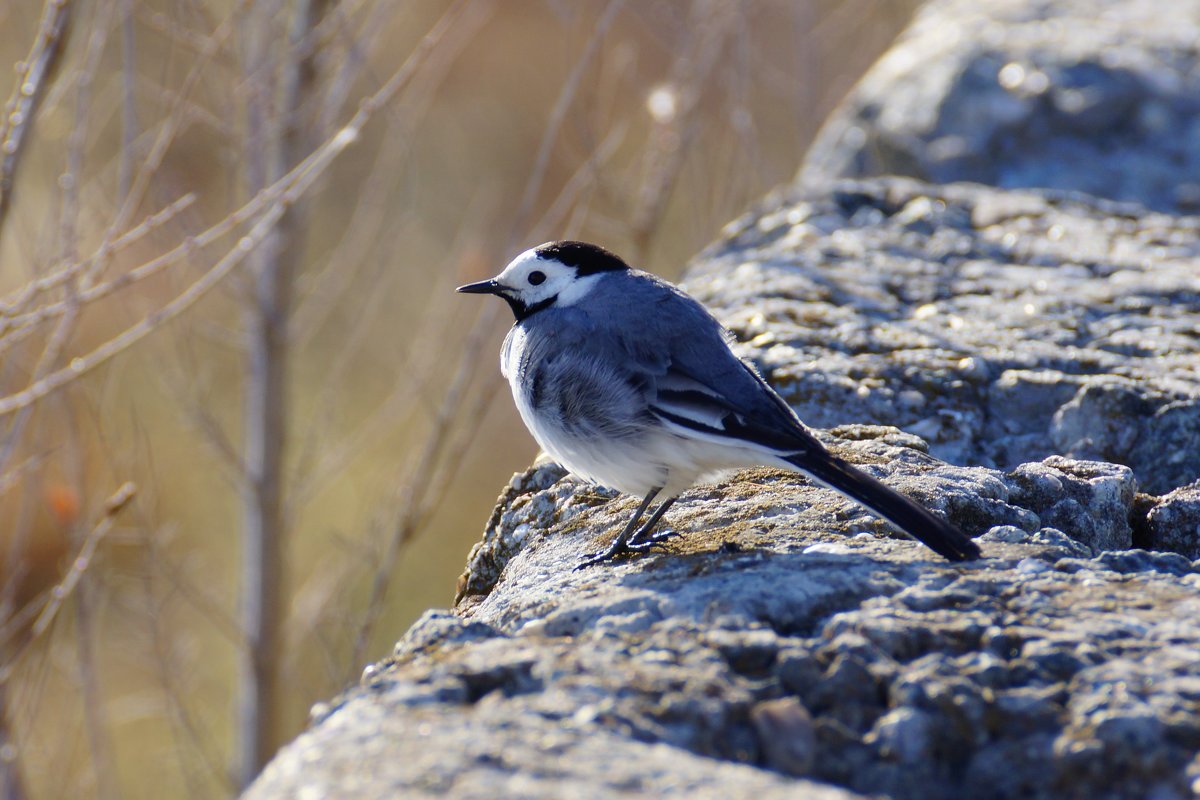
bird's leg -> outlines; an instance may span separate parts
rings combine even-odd
[[[674,531],[668,530],[655,534],[651,533],[666,512],[673,504],[677,498],[672,497],[662,502],[647,522],[642,525],[635,533],[631,535],[626,545],[626,549],[641,552],[645,551],[679,534]]]
[[[636,525],[653,500],[661,490],[661,486],[650,490],[639,506],[626,526],[606,550],[598,554],[585,554],[585,560],[576,566],[576,570],[607,561],[625,552],[630,552],[628,542],[635,529],[641,534]],[[656,512],[651,521],[657,522],[657,518],[661,515]]]

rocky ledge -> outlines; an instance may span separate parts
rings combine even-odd
[[[913,24],[883,58],[878,61],[822,128],[799,175],[802,182],[819,185],[830,179],[895,173],[937,183],[972,181],[1010,188],[1038,187],[1085,192],[1094,196],[1137,202],[1157,210],[1196,213],[1200,205],[1200,0],[932,0],[923,6]]]
[[[397,792],[461,797],[712,796],[1064,797],[1188,797],[1200,772],[1200,486],[1195,485],[1194,411],[1178,426],[1155,422],[1196,404],[1200,354],[1195,277],[1200,236],[1193,221],[1052,195],[884,179],[840,184],[826,197],[782,192],[729,230],[691,269],[688,283],[737,333],[745,350],[810,420],[883,419],[905,427],[842,425],[822,434],[830,447],[979,536],[985,559],[951,566],[836,495],[789,473],[753,469],[720,486],[696,487],[667,518],[679,535],[660,553],[576,572],[573,565],[611,536],[636,502],[585,486],[546,462],[513,479],[470,558],[454,611],[429,612],[358,686],[315,714],[312,727],[270,765],[248,796],[383,797]],[[1091,449],[1122,455],[1125,464],[1054,454]]]
[[[833,183],[825,175],[766,199],[691,265],[686,285],[733,329],[740,346],[834,450],[978,536],[985,558],[951,566],[846,500],[791,474],[761,468],[687,493],[666,519],[678,535],[661,552],[576,572],[578,560],[606,543],[636,503],[581,484],[548,462],[513,477],[469,559],[453,610],[428,612],[357,686],[314,710],[311,728],[279,754],[247,794],[249,798],[443,796],[458,798],[656,796],[682,797],[1185,798],[1200,792],[1200,340],[1200,221],[1065,191],[929,185],[892,177]],[[966,73],[999,85],[937,95],[872,90],[870,77],[826,130],[880,136],[879,121],[971,118],[953,106],[1011,95],[1004,136],[1046,133],[1050,121],[1094,144],[1037,161],[1042,145],[1011,149],[934,126],[891,138],[936,163],[948,153],[989,152],[982,180],[1086,189],[1072,181],[1113,168],[1117,196],[1172,210],[1190,204],[1192,97],[1195,2],[1181,3],[1177,22],[1163,22],[1157,5],[1104,0],[1090,19],[1081,1],[991,0],[992,22],[976,24],[975,4],[945,0],[924,13],[890,65],[987,51]],[[1137,113],[1111,120],[1101,102],[1116,69]],[[938,13],[954,15],[948,56],[910,43],[934,30]],[[810,165],[839,169],[830,147],[862,140],[828,133]],[[1094,32],[1067,51],[1046,44],[1063,27]],[[1179,172],[1173,194],[1162,176]],[[1096,158],[1077,170],[1079,152]]]

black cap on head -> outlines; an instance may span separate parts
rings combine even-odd
[[[554,259],[568,266],[574,267],[578,275],[582,276],[605,272],[631,269],[621,258],[606,249],[590,243],[575,241],[558,241],[544,244],[534,249],[538,256],[548,259]]]

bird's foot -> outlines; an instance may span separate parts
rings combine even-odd
[[[628,553],[637,552],[626,543],[622,542],[618,539],[607,549],[599,553],[586,553],[582,561],[574,567],[574,571],[579,571],[591,566],[601,564],[613,560],[619,556]]]
[[[615,540],[611,546],[602,552],[585,554],[584,559],[574,569],[578,571],[591,566],[614,560],[620,556],[628,554],[643,553],[666,542],[679,534],[671,530],[667,530],[656,533],[630,537],[628,541],[623,541],[619,538]]]
[[[632,537],[626,546],[630,551],[639,552],[645,552],[657,546],[662,545],[669,540],[680,535],[675,531],[667,529],[653,534],[636,535]]]

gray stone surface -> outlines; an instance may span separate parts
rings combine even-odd
[[[1140,513],[1135,514],[1135,519],[1145,520],[1135,533],[1135,539],[1139,545],[1150,549],[1176,552],[1192,559],[1200,559],[1200,481],[1175,490],[1161,498],[1157,498],[1151,503],[1147,503],[1144,516]]]
[[[933,187],[902,179],[842,183],[826,195],[786,189],[728,227],[725,239],[708,250],[689,273],[686,287],[716,310],[744,344],[741,353],[755,361],[808,423],[822,427],[865,421],[895,425],[928,441],[932,454],[955,463],[1006,467],[1056,454],[1130,465],[1142,490],[1161,495],[1200,476],[1200,219],[1152,213],[1080,197],[1068,199],[1030,191],[1004,191],[969,185]]]
[[[899,444],[890,428],[827,439],[840,453],[915,494],[954,499],[939,506],[964,528],[981,529],[985,560],[965,566],[945,563],[914,542],[900,541],[851,504],[788,473],[751,469],[726,485],[693,489],[667,518],[679,535],[667,552],[577,572],[571,567],[610,536],[635,503],[597,494],[549,463],[515,477],[470,563],[456,611],[427,613],[398,644],[393,658],[369,669],[360,686],[316,712],[313,727],[274,759],[248,798],[436,796],[467,797],[866,797],[929,798],[1188,797],[1200,763],[1200,577],[1193,562],[1179,555],[1121,549],[1097,556],[1070,535],[1102,529],[1110,516],[1134,514],[1129,474],[1110,465],[1054,459],[1008,472],[946,466]],[[1036,509],[1051,509],[1062,530],[1046,527]],[[1097,479],[1117,482],[1108,490],[1083,491]]]
[[[830,178],[898,174],[935,182],[971,181],[1004,187],[1047,187],[1142,203],[1150,208],[1196,213],[1200,205],[1200,1],[1189,0],[935,0],[924,7],[903,37],[871,70],[827,122],[810,151],[800,175],[803,181],[816,184]]]

